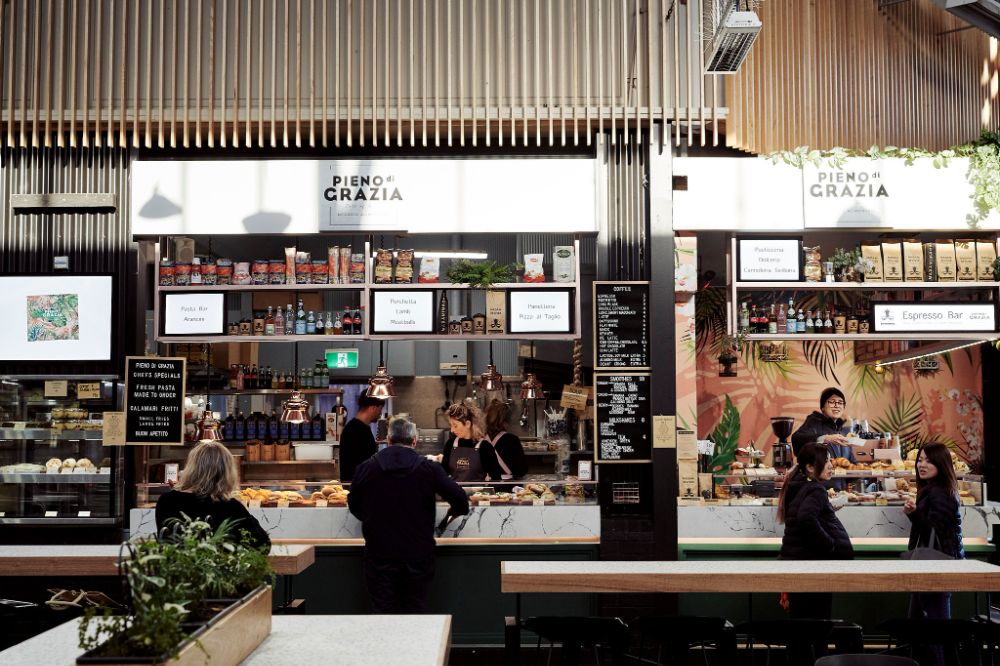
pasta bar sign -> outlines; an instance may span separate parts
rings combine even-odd
[[[783,281],[794,282],[802,280],[802,239],[776,238],[740,238],[738,242],[738,280],[748,282],[759,281]]]

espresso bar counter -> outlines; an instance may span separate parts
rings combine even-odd
[[[28,546],[0,546],[0,576],[118,576],[117,563],[121,550],[119,545],[32,545]],[[275,572],[280,575],[297,575],[315,562],[315,546],[302,544],[273,545],[268,557]]]
[[[303,616],[273,616],[272,632],[264,641],[242,664],[252,666],[269,666],[277,664],[315,664],[334,663],[340,666],[362,666],[404,664],[415,666],[443,666],[448,660],[451,626],[450,615],[396,616],[364,615],[307,615]],[[42,664],[54,666],[72,666],[82,651],[77,647],[79,620],[72,620],[0,653],[0,664]]]

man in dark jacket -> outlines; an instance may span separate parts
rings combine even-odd
[[[377,421],[381,415],[385,404],[383,400],[362,394],[359,398],[357,411],[354,417],[346,423],[340,437],[340,480],[347,482],[352,481],[356,469],[360,463],[375,455],[378,450],[374,435],[371,430],[371,424]]]
[[[815,411],[806,418],[802,425],[792,436],[793,453],[797,456],[803,445],[810,442],[818,442],[826,445],[831,459],[841,457],[848,459],[852,463],[856,463],[855,456],[846,436],[846,422],[843,416],[846,406],[846,400],[843,393],[835,387],[829,387],[822,392],[820,399],[820,411]]]
[[[365,576],[373,613],[425,613],[434,570],[436,495],[448,502],[450,516],[466,515],[469,510],[468,498],[460,486],[448,477],[440,464],[430,461],[416,452],[417,431],[414,423],[399,417],[389,425],[389,445],[356,469],[348,500],[349,510],[361,521],[365,544]]]

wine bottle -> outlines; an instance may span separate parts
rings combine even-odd
[[[448,334],[449,316],[449,307],[447,294],[447,290],[442,290],[439,303],[437,333],[440,334]]]

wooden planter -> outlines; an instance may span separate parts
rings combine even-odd
[[[91,656],[87,653],[78,658],[76,663],[83,665],[122,666],[140,664],[161,664],[167,666],[233,666],[241,662],[261,644],[271,631],[272,587],[261,586],[223,610],[189,636],[184,642],[176,658],[158,657],[111,657]]]

